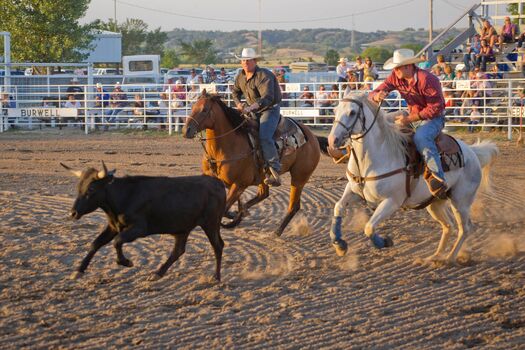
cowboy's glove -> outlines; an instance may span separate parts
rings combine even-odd
[[[260,105],[256,102],[249,106],[245,108],[244,107],[243,113],[246,114],[247,114],[256,110],[260,108]]]

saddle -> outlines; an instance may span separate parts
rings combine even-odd
[[[280,159],[292,153],[297,149],[304,145],[307,141],[305,134],[299,124],[294,120],[290,118],[280,116],[279,122],[273,137]],[[247,130],[252,148],[256,150],[260,150],[259,143],[258,133],[259,127],[259,123],[253,119],[249,119]],[[261,160],[263,155],[258,155]]]
[[[444,172],[460,168],[464,166],[464,160],[462,151],[456,139],[450,135],[440,132],[435,140],[440,157],[442,166]],[[407,145],[407,159],[406,163],[409,170],[409,174],[415,178],[418,178],[422,173],[427,180],[431,173],[426,166],[422,156],[417,150],[416,146],[413,140],[414,131],[408,128],[405,132],[412,134]]]

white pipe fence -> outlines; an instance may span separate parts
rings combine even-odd
[[[226,104],[233,106],[231,95],[231,85],[225,84],[179,85],[122,85],[122,94],[114,92],[114,85],[101,85],[103,91],[97,91],[97,85],[21,85],[5,86],[0,96],[0,132],[16,127],[21,128],[61,128],[81,127],[86,134],[94,130],[106,130],[118,128],[156,128],[166,130],[170,133],[179,132],[191,110],[191,106],[200,95],[202,89],[221,95]],[[476,130],[489,130],[497,128],[506,130],[508,139],[512,139],[512,130],[520,127],[524,112],[525,96],[525,79],[474,79],[476,80],[442,81],[447,104],[446,111],[446,127],[450,130],[460,127]],[[348,85],[353,90],[369,91],[382,82],[356,83],[331,83],[303,82],[282,84],[283,98],[281,105],[281,114],[294,118],[314,127],[331,127],[334,116],[334,110]],[[393,92],[387,99],[388,106],[383,106],[384,110],[392,111],[406,108],[406,103],[397,92]]]

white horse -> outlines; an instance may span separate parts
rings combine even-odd
[[[366,200],[370,206],[375,207],[373,214],[365,225],[364,232],[372,241],[375,247],[381,248],[393,245],[391,238],[384,238],[375,233],[376,227],[400,208],[415,208],[433,198],[422,175],[410,181],[410,197],[406,190],[406,153],[405,146],[408,136],[400,130],[376,104],[368,99],[366,94],[350,94],[343,99],[335,110],[335,120],[328,139],[329,149],[333,151],[346,146],[353,148],[350,155],[347,170],[348,183],[341,198],[334,207],[334,215],[330,235],[337,254],[343,256],[348,248],[341,236],[341,222],[352,195],[357,194]],[[498,153],[498,147],[490,141],[486,141],[469,146],[458,140],[464,159],[464,166],[450,171],[446,173],[446,181],[449,186],[448,199],[442,200],[436,199],[427,206],[428,213],[442,225],[442,235],[437,251],[427,260],[436,261],[444,261],[442,254],[447,242],[453,222],[449,208],[449,199],[458,227],[458,237],[451,251],[446,257],[446,262],[455,263],[459,251],[464,240],[471,229],[470,209],[482,179],[484,185],[489,185],[489,165]]]

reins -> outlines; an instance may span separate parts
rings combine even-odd
[[[361,176],[361,171],[358,158],[352,143],[352,141],[356,141],[365,137],[375,124],[377,120],[380,109],[381,103],[378,104],[378,107],[374,114],[374,118],[369,128],[367,129],[365,124],[367,119],[364,117],[363,104],[361,101],[350,98],[345,98],[341,101],[358,104],[359,108],[358,114],[351,126],[347,127],[339,121],[336,121],[348,132],[350,144],[345,147],[349,150],[355,161],[359,175],[355,175],[347,168],[346,172],[349,177],[360,186],[362,196],[364,199],[364,186],[367,181],[375,181],[386,178],[404,172],[406,173],[406,186],[405,186],[407,197],[410,197],[410,182],[409,167],[405,166],[381,175],[373,176],[367,176],[365,177]],[[362,128],[365,131],[360,135],[358,137],[352,138],[352,132],[357,120],[361,120]]]

